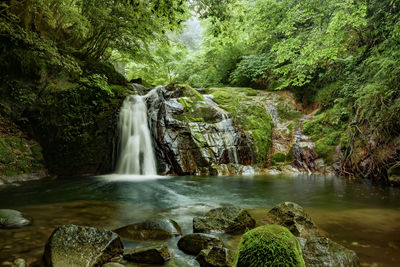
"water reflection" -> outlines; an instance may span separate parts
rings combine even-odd
[[[22,229],[8,230],[0,230],[0,264],[16,257],[26,258],[31,263],[40,259],[46,241],[53,229],[59,225],[71,223],[112,229],[153,217],[161,216],[176,220],[183,228],[184,233],[190,233],[192,226],[192,218],[203,214],[213,207],[230,204],[247,207],[260,224],[269,208],[283,201],[293,201],[303,205],[312,216],[315,222],[334,240],[356,251],[365,266],[376,263],[380,266],[392,266],[400,261],[397,251],[400,246],[400,210],[398,205],[400,198],[399,189],[375,186],[365,181],[346,180],[330,176],[307,175],[303,176],[211,177],[171,177],[141,181],[137,179],[108,179],[111,177],[76,178],[27,182],[19,186],[0,186],[0,208],[12,208],[20,210],[33,218],[33,225]],[[184,262],[190,262],[189,266],[194,266],[193,258],[188,257],[176,250],[176,264],[181,267]],[[224,237],[226,241],[233,249],[237,244],[239,237]],[[145,245],[124,240],[128,249]]]

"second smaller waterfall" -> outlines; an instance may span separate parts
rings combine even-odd
[[[155,157],[153,150],[151,136],[147,119],[147,108],[144,101],[144,97],[135,95],[127,97],[124,101],[120,113],[119,123],[120,139],[120,155],[117,163],[116,174],[155,175],[157,174],[156,170]]]

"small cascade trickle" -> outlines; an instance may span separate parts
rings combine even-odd
[[[232,143],[228,148],[227,146],[228,152],[229,161],[235,163],[235,164],[239,164],[237,152],[237,148],[233,143],[233,141],[228,143]],[[218,123],[223,126],[222,129],[231,129],[233,126],[233,122],[231,118],[225,113],[222,113],[222,120]]]
[[[315,151],[315,146],[311,139],[303,134],[302,125],[302,121],[310,119],[306,116],[299,121],[300,124],[294,133],[294,143],[292,149],[292,154],[294,158],[293,164],[300,170],[305,171],[311,173],[316,170],[316,166],[315,161],[317,158]]]
[[[157,175],[154,151],[153,150],[151,136],[148,124],[147,115],[147,109],[144,100],[145,96],[132,95],[127,97],[124,101],[120,113],[119,123],[120,139],[120,155],[117,164],[116,173],[119,174],[147,175]]]

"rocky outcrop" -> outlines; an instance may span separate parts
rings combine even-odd
[[[201,267],[229,267],[233,266],[234,260],[233,254],[230,250],[226,248],[217,247],[213,247],[208,249],[203,250],[197,255],[196,259],[199,263]]]
[[[276,225],[267,225],[265,226],[261,226],[249,231],[242,236],[237,256],[236,265],[237,267],[260,266],[282,266],[305,267],[305,264],[303,259],[299,241],[293,236],[293,234],[284,227]]]
[[[250,215],[247,211],[241,208],[232,206],[228,206],[210,210],[204,217],[195,217],[193,220],[193,232],[198,233],[224,232],[229,233],[242,233],[247,230],[255,227],[255,221]]]
[[[146,248],[138,249],[128,253],[124,254],[124,259],[130,262],[138,263],[151,264],[163,264],[168,261],[171,257],[167,246],[165,245],[158,245],[160,246],[155,246]]]
[[[149,220],[143,222],[130,225],[114,230],[114,232],[118,233],[120,236],[134,240],[165,240],[175,236],[178,236],[182,234],[180,226],[174,221],[169,219],[162,218]]]
[[[221,239],[211,234],[196,233],[194,234],[189,234],[182,237],[178,242],[178,247],[183,251],[188,254],[196,255],[202,251],[202,250],[213,247],[223,247],[223,243]]]
[[[81,266],[99,266],[116,256],[122,255],[123,251],[123,245],[118,235],[108,230],[99,229],[90,227],[71,225],[63,225],[54,230],[45,247],[44,258],[46,265],[50,267]]]
[[[321,237],[317,238],[311,238],[309,239],[299,238],[302,250],[303,257],[307,267],[317,267],[321,266],[332,267],[357,267],[361,266],[358,257],[355,252],[344,247],[340,245],[325,237]]]
[[[295,236],[302,237],[312,237],[319,236],[318,228],[313,222],[311,218],[304,210],[301,206],[295,203],[291,202],[283,202],[274,207],[268,212],[267,216],[267,220],[272,224],[277,224],[285,227],[289,229]]]
[[[189,86],[175,85],[176,86],[158,87],[148,94],[147,102],[151,129],[154,140],[159,172],[164,173],[172,173],[180,175],[207,175],[230,174],[239,174],[251,172],[251,167],[243,165],[249,165],[253,162],[251,146],[246,135],[234,125],[228,113],[213,102],[212,96],[204,96]]]
[[[31,223],[31,221],[23,216],[22,213],[16,210],[6,209],[0,209],[0,229],[6,229],[19,228],[27,226]]]

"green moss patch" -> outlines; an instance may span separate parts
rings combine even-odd
[[[323,158],[327,164],[332,164],[334,161],[334,156],[336,152],[336,146],[346,144],[348,137],[347,133],[349,121],[349,114],[348,110],[342,107],[334,106],[333,108],[326,111],[322,113],[317,115],[314,119],[307,121],[303,122],[303,130],[304,134],[309,135],[315,144],[315,149],[318,157]]]
[[[276,225],[264,225],[266,226],[261,226],[249,231],[242,236],[237,257],[235,264],[236,267],[261,266],[284,266],[301,267],[305,266],[299,241],[297,239],[289,230],[284,227]]]
[[[211,88],[207,91],[214,96],[214,101],[229,112],[236,124],[241,128],[249,133],[252,139],[254,155],[255,153],[256,162],[265,165],[268,161],[268,151],[272,144],[272,128],[273,124],[270,116],[266,111],[262,104],[253,101],[250,96],[257,94],[259,91],[249,88]]]
[[[0,138],[0,175],[4,175],[9,176],[26,173],[30,173],[35,170],[44,169],[43,158],[40,147],[37,143],[33,141],[29,141],[23,137],[15,136],[4,136]]]
[[[292,121],[293,120],[297,120],[301,118],[302,117],[302,113],[298,111],[294,110],[291,109],[281,103],[277,105],[277,109],[278,115],[280,119]]]

